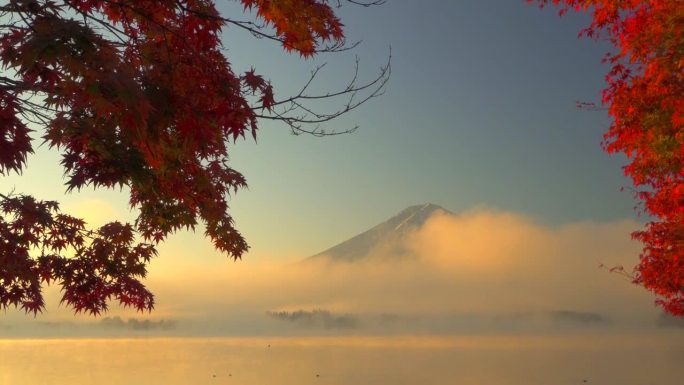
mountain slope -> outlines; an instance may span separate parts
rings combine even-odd
[[[339,244],[306,259],[315,260],[326,258],[336,262],[351,262],[363,259],[369,255],[372,251],[380,247],[387,247],[392,248],[392,254],[402,255],[401,241],[408,233],[421,227],[431,215],[439,211],[450,214],[450,212],[435,204],[428,203],[420,205],[410,206],[384,222],[362,233]]]

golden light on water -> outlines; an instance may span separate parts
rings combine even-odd
[[[175,384],[233,383],[254,385],[268,383],[285,385],[304,384],[361,384],[388,385],[425,383],[436,384],[461,384],[520,385],[534,383],[579,384],[582,378],[588,378],[597,383],[619,383],[623,385],[638,385],[648,380],[665,385],[675,385],[684,374],[684,368],[677,364],[684,358],[684,341],[680,335],[613,336],[580,335],[572,336],[445,336],[284,338],[280,337],[91,339],[0,340],[0,385],[60,384],[143,384],[150,385]]]

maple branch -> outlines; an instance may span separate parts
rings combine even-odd
[[[318,66],[304,85],[296,95],[274,102],[270,107],[289,105],[278,113],[272,112],[255,114],[259,118],[284,121],[291,129],[293,133],[307,133],[319,136],[336,135],[342,133],[349,133],[355,131],[357,127],[342,131],[327,132],[318,126],[312,130],[303,129],[303,124],[317,124],[324,123],[353,110],[367,101],[383,94],[391,71],[391,49],[388,61],[381,69],[380,74],[374,79],[363,85],[355,85],[358,78],[359,64],[358,58],[356,59],[353,77],[342,90],[319,95],[313,95],[305,93],[325,65]],[[219,20],[226,23],[232,24],[249,31],[254,35],[260,38],[265,38],[285,44],[285,40],[263,31],[267,27],[250,21],[241,21],[207,13],[184,5],[180,0],[175,0],[176,6],[184,12],[191,13],[203,18]],[[349,95],[349,100],[339,109],[331,113],[320,113],[305,105],[302,101],[310,101],[334,98]],[[184,37],[171,28],[156,21],[154,17],[125,2],[113,0],[104,0],[108,3],[127,9],[183,41]],[[134,41],[131,35],[85,12],[80,11],[70,0],[64,0],[64,4],[75,10],[86,18],[99,24],[122,42],[126,42],[124,36]],[[330,52],[339,52],[355,48],[360,42],[356,42],[350,45],[346,45],[345,41],[341,40],[331,46],[316,50],[315,53]],[[385,1],[378,1],[362,3],[352,1],[353,4],[366,6],[379,5]],[[367,96],[359,100],[355,99],[359,93],[370,89],[376,87]],[[168,36],[163,33],[164,44],[169,47]],[[252,110],[264,109],[256,106]],[[299,110],[301,115],[292,114]]]
[[[5,246],[3,258],[8,262],[0,266],[0,308],[5,309],[12,305],[37,314],[46,308],[40,289],[41,283],[59,282],[63,292],[60,303],[71,305],[76,313],[84,311],[97,315],[108,310],[107,300],[116,299],[123,307],[133,306],[139,311],[152,310],[154,306],[154,297],[140,281],[147,276],[146,266],[157,253],[153,244],[136,242],[134,238],[135,233],[130,225],[111,222],[94,231],[85,229],[83,220],[61,213],[57,201],[40,201],[30,196],[22,195],[13,196],[0,193],[0,235],[13,241],[0,245]],[[24,264],[32,266],[28,271],[16,268]],[[39,256],[30,250],[39,248]]]
[[[354,132],[359,126],[340,131],[327,131],[321,128],[320,124],[330,121],[355,109],[370,100],[383,94],[391,74],[391,62],[392,54],[390,49],[387,63],[381,67],[379,75],[371,81],[361,85],[356,85],[359,71],[359,60],[356,58],[354,74],[351,79],[343,89],[319,95],[313,95],[305,93],[326,64],[319,65],[312,71],[311,75],[297,94],[288,98],[274,102],[271,107],[283,106],[281,111],[268,110],[261,107],[252,107],[254,111],[263,111],[256,114],[257,118],[282,121],[289,126],[294,134],[306,133],[316,136],[330,136]],[[348,95],[348,99],[341,108],[331,113],[321,113],[308,106],[303,102],[337,98]],[[357,99],[358,94],[367,90],[371,90],[364,98]],[[302,125],[314,124],[317,126],[312,130],[306,130]],[[299,110],[302,114],[296,114]]]
[[[87,25],[86,20],[91,20],[102,26],[106,30],[109,32],[125,46],[126,45],[130,44],[130,42],[120,35],[122,35],[131,40],[137,40],[132,36],[124,31],[101,19],[99,19],[88,13],[81,10],[75,5],[71,4],[69,0],[64,0],[64,4],[68,6],[75,11],[82,15],[84,19],[84,24]]]
[[[95,240],[99,238],[108,235],[99,230],[90,230],[83,227],[77,226],[74,224],[68,224],[67,227],[82,236],[91,240]],[[33,199],[33,197],[31,196],[20,194],[15,194],[12,192],[7,195],[0,193],[0,198],[5,201],[9,201],[13,200],[18,202],[22,199],[29,198]],[[48,203],[55,203],[55,207],[50,211],[54,211],[56,215],[62,213],[55,201],[37,201],[41,204]],[[54,218],[50,218],[50,223],[54,222]],[[151,245],[153,244],[147,243],[142,243],[145,245]],[[0,220],[2,220],[2,216],[0,216]],[[82,222],[85,224],[85,221]]]
[[[3,82],[11,84],[15,87],[26,84],[24,83],[26,82],[21,82],[4,76],[0,76],[0,82]]]
[[[15,12],[18,14],[21,19],[28,27],[30,29],[35,32],[36,32],[33,26],[33,23],[30,23],[27,19],[23,12],[19,11],[21,10],[17,10],[13,12]]]
[[[56,201],[40,201],[28,195],[0,194],[0,258],[10,262],[0,264],[0,309],[13,305],[35,313],[45,308],[40,285],[58,280],[64,292],[61,300],[78,312],[87,311],[96,314],[107,310],[107,301],[117,299],[122,305],[152,310],[154,296],[140,282],[155,246],[173,232],[183,228],[194,229],[200,219],[206,224],[206,235],[212,239],[216,248],[238,260],[249,247],[229,216],[227,195],[246,185],[243,175],[227,166],[227,141],[257,129],[257,119],[281,120],[290,126],[294,134],[307,133],[318,136],[346,134],[356,129],[328,132],[320,126],[383,93],[390,74],[390,58],[375,79],[359,85],[359,59],[348,84],[321,95],[310,90],[324,65],[318,66],[295,95],[275,102],[271,84],[253,71],[237,77],[221,52],[220,31],[228,24],[237,25],[258,37],[273,39],[305,56],[354,48],[344,41],[341,23],[329,6],[334,0],[292,0],[292,4],[276,2],[269,14],[256,13],[257,23],[219,17],[213,2],[106,0],[11,0],[0,6],[0,64],[5,71],[0,76],[0,95],[5,123],[0,132],[0,173],[21,172],[32,149],[32,124],[42,126],[44,143],[62,150],[67,192],[87,186],[112,188],[125,185],[131,188],[129,204],[140,212],[133,224],[113,222],[90,231],[83,220],[61,213]],[[335,98],[343,100],[333,113],[320,112],[312,104]],[[367,7],[384,1],[352,0],[348,3]],[[262,108],[259,114],[252,100],[258,96]]]
[[[187,43],[184,35],[170,28],[166,25],[155,20],[155,18],[148,14],[140,11],[139,9],[126,3],[116,1],[108,0],[103,0],[104,2],[128,9],[134,13],[142,17],[149,22],[159,27],[163,30],[177,37],[182,41]],[[200,53],[193,49],[190,45],[186,44],[186,48],[187,46],[198,54]],[[130,20],[126,19],[126,20],[130,25]],[[166,35],[164,37],[166,40]]]
[[[265,24],[258,24],[252,21],[247,21],[237,20],[218,15],[213,15],[194,9],[192,9],[184,5],[178,0],[176,0],[177,6],[184,11],[191,13],[203,18],[223,21],[225,23],[233,25],[251,33],[255,37],[259,39],[263,38],[269,40],[279,43],[286,47],[292,47],[305,40],[297,41],[287,41],[283,38],[277,36],[277,34],[264,32],[263,30],[269,27]],[[345,39],[340,39],[333,44],[324,46],[323,48],[315,49],[313,53],[334,53],[348,51],[353,49],[360,45],[361,41],[356,41],[348,45]]]
[[[377,0],[365,2],[357,0],[344,0],[347,2],[351,4],[362,6],[364,7],[377,6],[385,4],[387,0]],[[342,0],[337,0],[337,6],[338,8],[342,6],[341,1]]]
[[[596,103],[592,102],[588,102],[576,101],[575,104],[578,109],[589,111],[606,111],[609,110],[605,107],[599,107]]]
[[[47,106],[38,104],[24,98],[18,97],[17,98],[21,103],[29,105],[32,108],[24,108],[23,106],[19,106],[22,116],[26,117],[29,113],[37,117],[49,122],[54,118],[40,111],[56,112],[60,112],[60,110],[51,108]]]
[[[607,270],[608,272],[616,274],[633,282],[637,279],[636,275],[627,273],[622,265],[618,265],[611,267],[606,266],[605,264],[601,263],[598,267]]]
[[[264,25],[259,25],[253,22],[245,21],[239,21],[223,17],[216,17],[219,19],[229,24],[231,24],[241,28],[251,33],[255,38],[264,38],[268,40],[274,41],[279,43],[286,47],[296,46],[297,43],[302,41],[287,41],[284,39],[279,37],[275,34],[266,33],[262,30],[268,27]],[[351,50],[360,45],[361,41],[356,41],[348,45],[345,39],[342,39],[331,45],[327,45],[322,48],[315,49],[313,53],[337,53]]]

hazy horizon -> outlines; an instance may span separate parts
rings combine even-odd
[[[629,237],[649,220],[638,216],[628,179],[623,176],[624,157],[606,155],[600,146],[610,119],[605,110],[577,110],[575,102],[600,102],[608,67],[600,62],[610,45],[576,36],[591,21],[588,15],[571,12],[560,19],[551,6],[541,10],[525,1],[437,0],[390,0],[378,7],[344,6],[336,10],[344,24],[348,42],[362,41],[356,50],[306,59],[282,51],[282,46],[229,25],[221,35],[227,59],[236,74],[253,69],[272,82],[277,101],[298,92],[316,66],[327,63],[310,90],[324,93],[347,85],[359,56],[359,82],[374,78],[392,50],[392,74],[386,93],[323,128],[344,130],[359,125],[356,133],[331,137],[293,136],[287,126],[260,120],[256,137],[228,143],[229,166],[245,175],[248,186],[229,196],[229,212],[251,249],[236,263],[215,250],[200,224],[195,232],[179,231],[161,243],[144,282],[155,295],[155,309],[141,314],[111,301],[109,311],[96,318],[61,305],[59,285],[45,287],[46,310],[34,316],[12,307],[0,314],[0,385],[65,384],[163,384],[394,385],[412,384],[501,385],[596,384],[625,385],[679,385],[684,377],[684,319],[665,315],[652,294],[609,268],[620,264],[629,272],[639,261],[641,245]],[[22,175],[11,174],[0,179],[0,193],[27,193],[44,200],[59,200],[63,212],[85,219],[90,228],[115,220],[133,222],[138,214],[128,205],[129,189],[85,189],[67,194],[59,150],[39,146],[41,132],[31,132],[36,149]],[[405,226],[391,219],[412,205],[436,204],[446,209],[412,217]],[[221,14],[244,15],[240,1],[218,2]],[[344,243],[328,257],[306,259]],[[340,105],[321,103],[323,111]]]
[[[348,253],[364,253],[352,262],[322,258],[311,260],[301,255],[264,261],[223,262],[224,268],[211,270],[180,255],[166,255],[153,261],[149,285],[158,298],[154,312],[143,314],[113,306],[109,312],[97,318],[87,315],[74,316],[72,311],[59,305],[59,289],[53,285],[46,290],[47,310],[35,316],[10,308],[0,322],[0,337],[119,336],[359,335],[542,334],[546,335],[601,331],[612,333],[684,330],[684,321],[666,315],[654,305],[651,295],[622,276],[608,271],[608,267],[629,263],[631,254],[638,252],[638,244],[626,237],[634,221],[573,223],[560,226],[547,226],[523,215],[480,207],[460,214],[436,209],[426,216],[392,217],[369,231],[374,243],[355,238],[344,243]]]

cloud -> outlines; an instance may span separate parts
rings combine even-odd
[[[159,309],[168,313],[182,312],[181,316],[206,316],[221,318],[237,311],[257,315],[269,309],[280,311],[295,309],[325,309],[332,314],[355,314],[364,319],[390,313],[399,319],[415,317],[436,319],[454,315],[478,315],[484,318],[502,320],[503,315],[537,313],[540,319],[556,311],[555,319],[577,327],[590,326],[593,317],[579,313],[562,313],[557,309],[581,309],[585,313],[595,313],[606,319],[623,320],[654,317],[653,299],[648,292],[617,275],[600,268],[600,264],[629,266],[637,263],[639,247],[628,235],[640,225],[633,221],[597,222],[579,222],[556,226],[543,225],[523,215],[484,208],[480,208],[457,215],[434,214],[422,227],[407,235],[399,246],[409,254],[399,259],[382,251],[397,249],[391,245],[375,248],[371,257],[352,263],[331,263],[323,260],[307,263],[281,263],[264,261],[248,255],[245,261],[235,264],[227,262],[209,269],[189,266],[177,267],[177,277],[165,276],[164,282],[156,281],[153,272],[150,284],[157,295]]]
[[[372,256],[353,263],[333,263],[323,260],[300,264],[305,256],[293,256],[286,260],[277,256],[246,255],[243,261],[233,262],[216,255],[196,255],[191,258],[172,247],[162,247],[159,258],[153,259],[147,284],[157,297],[153,317],[173,319],[195,328],[193,332],[236,335],[255,333],[277,333],[280,329],[305,330],[307,321],[311,329],[340,333],[350,330],[378,333],[422,333],[512,330],[540,330],[565,325],[563,330],[601,326],[615,328],[621,325],[652,325],[660,310],[653,306],[653,295],[623,278],[598,266],[631,265],[637,264],[640,247],[628,235],[640,225],[633,221],[593,222],[589,221],[550,226],[542,224],[525,215],[479,207],[457,215],[435,214],[421,227],[400,240],[401,244],[375,247]],[[136,314],[113,306],[109,317],[120,317],[119,321],[109,321],[121,330],[133,331],[135,326],[161,330],[161,325],[143,326],[123,320]],[[73,320],[72,311],[48,304],[48,322],[57,313],[59,320]],[[59,291],[53,287],[49,293],[55,303],[59,303]],[[405,252],[401,259],[392,254],[395,245]],[[324,309],[317,313],[300,309]],[[177,332],[168,327],[164,333]]]
[[[311,311],[299,310],[291,312],[285,311],[267,312],[267,315],[276,320],[285,321],[310,328],[339,329],[345,330],[358,328],[359,322],[357,318],[351,315],[336,315],[326,310],[316,309]]]

